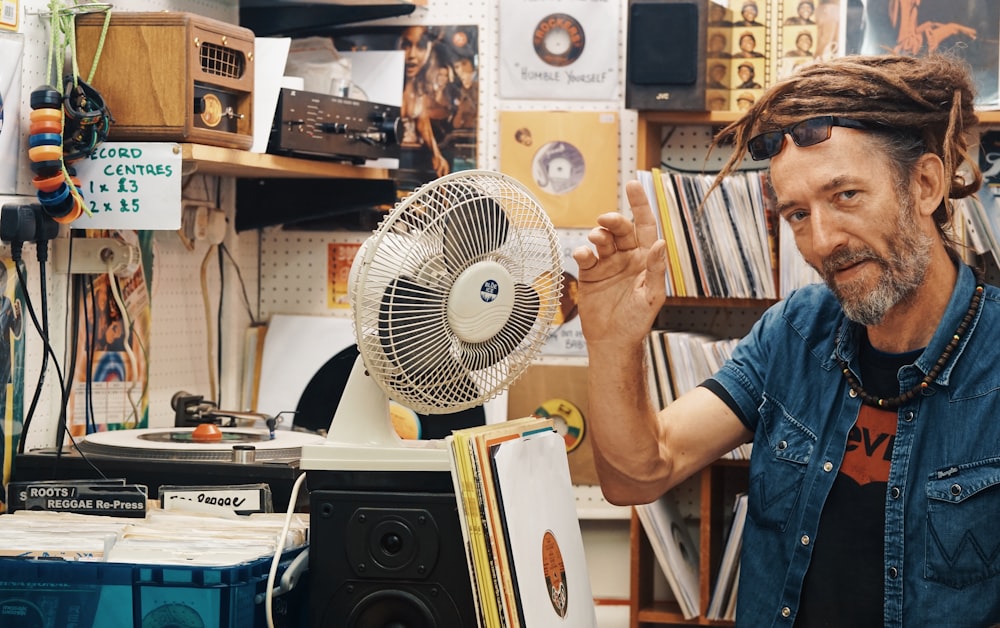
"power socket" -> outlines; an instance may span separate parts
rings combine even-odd
[[[185,202],[183,206],[181,231],[185,239],[190,242],[203,241],[218,245],[224,240],[226,229],[226,221],[224,212],[219,209],[203,204]]]
[[[140,252],[137,246],[114,238],[72,238],[72,253],[70,253],[71,238],[58,238],[52,241],[52,262],[54,271],[58,273],[67,273],[71,270],[73,274],[102,274],[110,271],[120,277],[126,277],[134,273],[138,266],[140,258]]]

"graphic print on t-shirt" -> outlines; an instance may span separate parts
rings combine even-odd
[[[888,411],[862,404],[856,423],[849,433],[845,456],[840,472],[849,477],[862,486],[872,482],[887,483],[889,470],[896,430],[897,415],[895,411]]]

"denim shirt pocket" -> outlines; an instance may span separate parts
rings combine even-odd
[[[807,467],[816,445],[816,436],[781,405],[766,395],[760,409],[760,422],[752,459],[749,489],[749,515],[759,527],[784,531],[799,497]]]
[[[996,533],[1000,508],[1000,459],[994,459],[963,465],[956,465],[934,473],[926,484],[927,512],[925,532],[925,557],[924,576],[928,580],[958,589],[980,582],[1000,573],[1000,537]]]

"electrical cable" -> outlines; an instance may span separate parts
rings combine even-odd
[[[203,305],[206,325],[206,334],[207,338],[206,347],[206,354],[209,378],[209,399],[216,399],[216,384],[215,373],[213,362],[212,347],[214,343],[214,339],[211,321],[211,307],[208,290],[207,279],[207,269],[208,263],[217,245],[212,244],[209,248],[201,263],[200,275]]]
[[[110,262],[108,264],[107,277],[110,290],[121,315],[124,336],[123,341],[124,350],[128,358],[132,375],[131,380],[127,371],[125,375],[126,385],[126,398],[132,410],[133,421],[130,426],[128,420],[123,420],[122,425],[128,427],[137,427],[141,420],[139,409],[134,401],[133,394],[136,382],[136,378],[140,377],[136,356],[131,346],[133,326],[129,316],[115,275]]]
[[[215,359],[216,376],[219,386],[218,396],[216,400],[220,407],[223,403],[222,396],[222,355],[223,349],[222,330],[225,289],[225,272],[224,265],[225,259],[221,246],[217,246],[217,257],[219,273],[219,288],[218,305],[216,311],[216,361]]]
[[[241,289],[243,300],[252,326],[259,324],[257,318],[254,314],[250,302],[245,281],[243,277],[239,266],[233,257],[231,253],[224,243],[218,245],[221,251],[223,251],[231,263],[237,276]]]
[[[43,326],[39,321],[27,290],[27,285],[22,267],[22,262],[18,261],[14,264],[25,298],[25,304],[32,322],[42,341],[46,353],[51,355],[53,367],[55,369],[61,390],[64,389],[65,384],[62,372],[57,358],[48,338],[47,325]],[[69,432],[66,420],[66,410],[61,408],[58,423],[56,461],[61,457],[64,440],[64,431]],[[43,307],[47,307],[45,273],[44,264],[40,264],[40,279]],[[42,315],[47,321],[47,316]]]
[[[273,588],[284,547],[296,505],[298,492],[306,478],[306,473],[301,473],[296,480],[293,485],[285,515],[284,525],[278,538],[268,575],[265,593],[265,615],[268,628],[274,628],[273,611]]]

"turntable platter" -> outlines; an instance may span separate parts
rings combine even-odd
[[[275,433],[273,440],[267,430],[244,428],[222,428],[222,440],[215,442],[196,442],[191,435],[194,428],[149,428],[98,432],[86,436],[77,443],[77,447],[83,454],[109,457],[166,460],[228,461],[232,459],[234,445],[250,445],[254,447],[257,461],[275,461],[298,460],[301,456],[301,446],[308,444],[316,444],[325,440],[320,435],[283,430]]]

